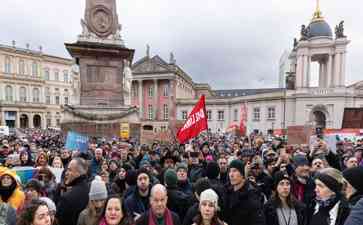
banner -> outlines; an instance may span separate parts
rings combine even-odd
[[[14,167],[12,170],[16,172],[17,175],[20,179],[22,183],[22,184],[26,184],[29,180],[33,178],[37,170],[36,168],[30,167]]]
[[[189,140],[190,139],[196,137],[201,132],[208,129],[207,114],[206,115],[205,101],[205,97],[203,94],[200,99],[197,103],[188,117],[182,128],[178,130],[177,137],[178,141],[182,144]]]
[[[88,144],[89,138],[86,136],[79,134],[75,132],[69,131],[67,135],[66,143],[65,147],[66,149],[75,151],[77,150],[81,152],[87,152],[88,148]]]
[[[241,114],[240,129],[240,133],[242,136],[246,136],[247,128],[247,114],[248,116],[247,111],[247,104],[244,102],[241,106]]]

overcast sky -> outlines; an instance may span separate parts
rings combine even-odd
[[[123,27],[122,34],[127,46],[136,50],[134,62],[146,54],[146,44],[151,45],[151,55],[157,54],[168,61],[170,51],[174,53],[177,63],[192,77],[195,82],[207,82],[215,89],[246,88],[277,87],[278,81],[278,65],[279,59],[284,50],[290,50],[292,46],[294,37],[299,37],[301,24],[308,24],[314,11],[316,0],[259,0],[255,1],[239,0],[123,0],[117,0],[119,20]],[[0,13],[0,43],[10,45],[12,40],[16,40],[18,46],[23,47],[29,42],[32,49],[42,45],[45,52],[53,55],[69,57],[64,46],[64,42],[75,42],[77,37],[81,32],[80,20],[84,15],[85,0],[1,0]],[[363,19],[363,2],[356,0],[343,1],[339,0],[321,0],[321,7],[324,17],[333,29],[341,20],[345,20],[345,33],[352,42],[348,47],[347,66],[347,84],[360,80],[363,73],[362,61],[363,57],[363,27],[361,23]]]

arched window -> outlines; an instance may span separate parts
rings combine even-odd
[[[24,75],[25,73],[25,65],[24,60],[20,59],[22,60],[19,60],[19,74]]]
[[[38,103],[40,102],[40,92],[38,88],[34,88],[33,91],[33,102]]]
[[[22,102],[26,102],[27,100],[26,88],[24,87],[20,87],[19,94],[21,103]]]
[[[34,61],[33,60],[32,67],[32,76],[37,76],[38,74],[38,64]]]
[[[8,85],[7,87],[6,85],[5,92],[5,100],[8,101],[13,101],[13,90],[12,86]]]
[[[6,56],[5,61],[5,68],[4,72],[7,73],[11,73],[11,60],[9,56]]]
[[[50,69],[46,68],[44,70],[44,80],[49,80],[50,79],[49,76],[49,70]]]

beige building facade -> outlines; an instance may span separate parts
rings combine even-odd
[[[0,124],[16,128],[38,128],[59,127],[63,116],[62,110],[62,106],[66,104],[73,104],[77,102],[79,98],[77,98],[79,82],[77,71],[73,66],[73,60],[64,58],[48,55],[42,51],[41,47],[37,50],[31,50],[28,45],[24,48],[17,47],[14,41],[12,46],[0,45]]]

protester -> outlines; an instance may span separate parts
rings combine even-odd
[[[156,225],[160,224],[169,225],[181,225],[178,215],[171,211],[167,208],[167,203],[168,199],[167,192],[166,188],[162,185],[161,184],[157,184],[151,189],[150,200],[150,204],[151,206],[149,210],[142,214],[140,218],[136,221],[136,225]]]
[[[16,213],[15,209],[8,204],[3,202],[0,202],[0,224],[9,225],[15,225],[16,223]]]
[[[193,193],[192,186],[188,179],[188,168],[187,164],[183,163],[177,163],[176,166],[177,179],[177,183],[178,189],[187,195],[192,195]]]
[[[0,197],[1,195],[0,202],[2,202],[7,203],[16,210],[22,207],[24,203],[25,199],[25,195],[23,191],[22,192],[20,186],[16,178],[16,173],[6,168],[0,168]]]
[[[349,203],[351,208],[363,197],[363,167],[359,166],[361,167],[355,167],[349,168],[343,171],[343,177],[344,177],[346,181],[345,196]]]
[[[16,224],[19,225],[52,225],[52,223],[48,207],[46,203],[42,201],[37,199],[38,200],[34,200],[27,205],[24,209],[20,215],[18,220]]]
[[[295,199],[291,192],[291,180],[287,173],[283,172],[278,172],[275,174],[273,191],[274,191],[272,198],[264,205],[264,214],[266,218],[266,225],[305,225],[307,221],[306,208],[304,204]]]
[[[56,213],[56,206],[52,199],[51,199],[47,197],[40,197],[39,200],[45,202],[47,204],[51,220],[51,224],[54,225],[58,225],[58,223],[55,217]]]
[[[70,161],[67,169],[65,177],[65,186],[71,189],[66,192],[61,196],[57,206],[57,212],[56,217],[60,224],[75,225],[77,224],[78,216],[81,212],[87,206],[89,199],[88,192],[89,194],[89,187],[87,183],[87,179],[86,174],[88,169],[86,163],[83,159],[79,158],[75,158]]]
[[[344,179],[340,171],[333,168],[327,168],[320,171],[315,177],[316,190],[315,188],[316,196],[314,206],[309,214],[310,218],[309,221],[309,225],[329,225],[333,224],[338,225],[344,225],[344,223],[349,214],[350,210],[349,206],[345,199],[344,200],[343,191]]]
[[[228,225],[239,225],[242,220],[244,225],[265,225],[265,220],[263,212],[263,207],[261,203],[259,193],[253,186],[245,177],[245,167],[244,163],[240,160],[236,159],[231,162],[230,165],[229,177],[231,186],[227,191],[226,204],[223,217]]]
[[[149,199],[151,187],[149,174],[148,173],[145,169],[140,169],[137,174],[137,185],[136,187],[131,194],[127,197],[125,201],[125,205],[126,211],[128,216],[133,216],[131,217],[137,218],[143,213],[147,211],[149,208]]]
[[[89,195],[89,200],[87,208],[82,211],[79,216],[78,219],[77,225],[93,225],[98,223],[101,216],[104,210],[106,200],[108,195],[106,187],[106,184],[101,180],[102,179],[98,176],[97,175],[91,183]]]

